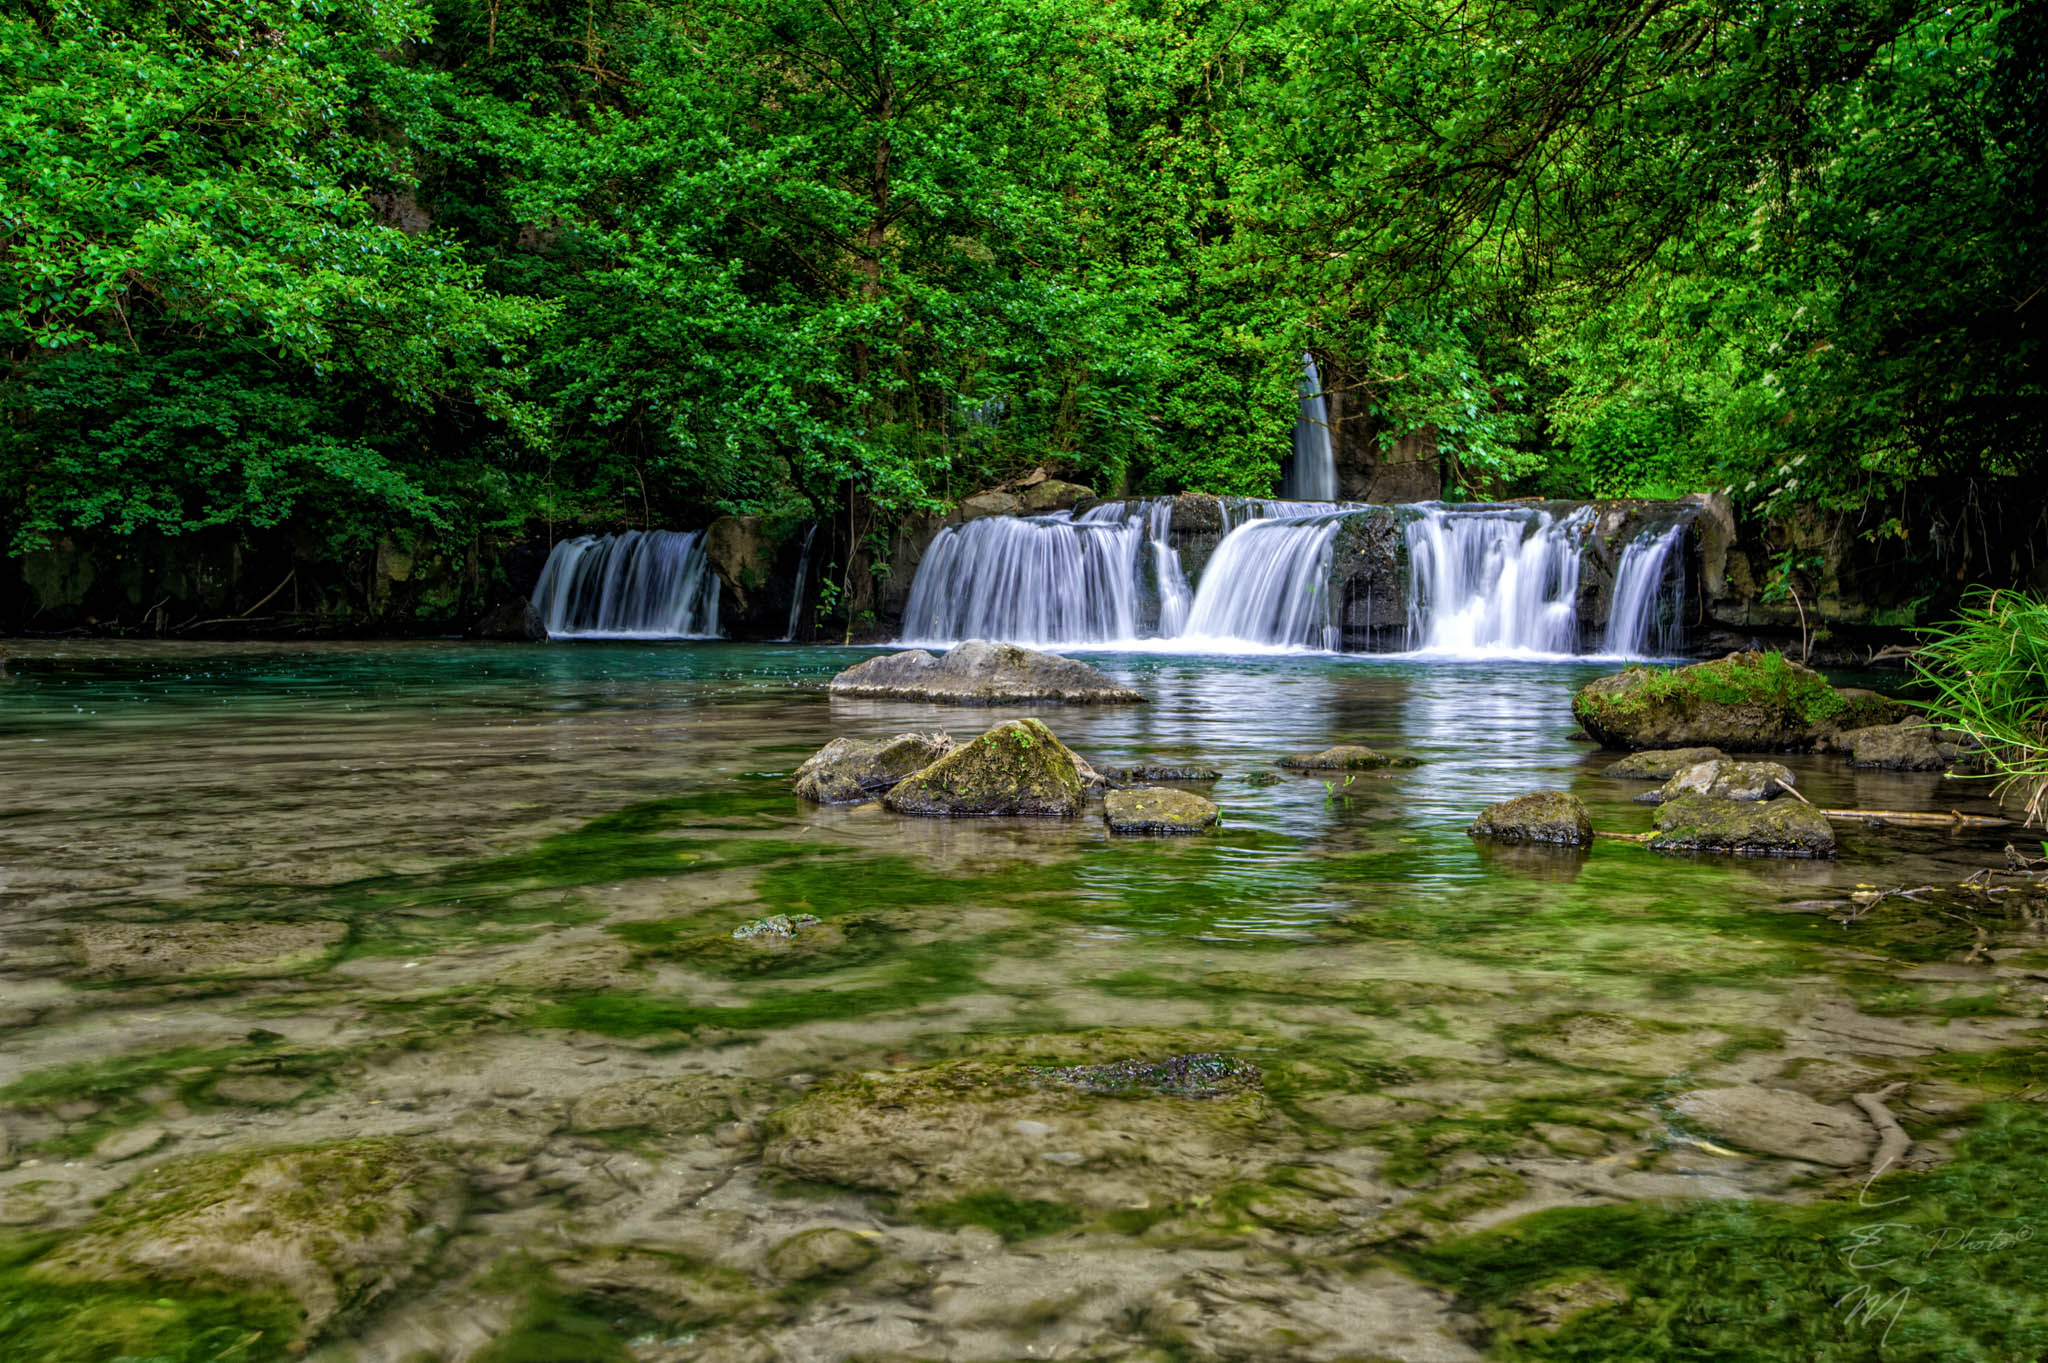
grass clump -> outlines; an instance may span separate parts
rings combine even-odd
[[[2048,602],[2020,591],[1988,591],[1969,598],[1952,625],[1932,633],[1931,642],[1913,662],[1921,678],[1933,691],[1933,700],[1923,703],[1932,720],[1966,734],[1986,751],[1987,769],[1979,778],[1997,781],[1999,795],[2020,801],[2029,824],[2048,824]]]

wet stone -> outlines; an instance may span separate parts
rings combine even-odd
[[[1221,772],[1215,768],[1197,764],[1140,764],[1116,769],[1110,774],[1114,780],[1129,785],[1139,785],[1159,782],[1197,784],[1212,784],[1221,779]]]
[[[1677,749],[1660,749],[1632,753],[1617,760],[1604,770],[1603,775],[1616,779],[1666,782],[1689,767],[1724,756],[1719,749],[1710,747],[1690,747]]]
[[[345,923],[318,920],[303,922],[234,921],[162,923],[95,922],[75,929],[69,945],[77,979],[118,980],[194,975],[255,976],[292,973],[318,965],[347,934]]]
[[[145,1126],[115,1133],[100,1141],[94,1150],[94,1157],[104,1163],[116,1163],[139,1157],[161,1147],[170,1136],[162,1126]]]
[[[1277,765],[1292,770],[1317,771],[1349,771],[1416,766],[1415,759],[1384,754],[1362,745],[1337,745],[1320,751],[1296,753],[1278,759]]]
[[[1895,725],[1871,726],[1838,735],[1835,746],[1848,750],[1852,766],[1895,770],[1944,770],[1950,761],[1936,741],[1935,731],[1921,724],[1904,723]]]
[[[831,694],[842,697],[905,699],[964,706],[1015,704],[1104,704],[1144,702],[1143,694],[1117,683],[1086,663],[1013,645],[971,639],[953,647],[941,658],[920,649],[875,657],[839,673],[830,684]]]
[[[1565,791],[1539,790],[1488,806],[1470,827],[1471,836],[1507,842],[1524,842],[1573,846],[1589,845],[1594,837],[1591,819],[1583,803]]]
[[[873,741],[842,737],[833,740],[798,767],[793,780],[794,793],[805,799],[827,804],[858,803],[878,797],[909,775],[937,760],[955,747],[953,740],[941,730],[928,733],[905,732],[888,739]]]
[[[1191,792],[1155,787],[1142,787],[1135,789],[1109,791],[1104,798],[1104,816],[1111,833],[1127,835],[1182,835],[1199,833],[1215,825],[1219,817],[1218,807],[1212,802]]]
[[[903,780],[884,797],[884,805],[899,813],[932,817],[1026,816],[1073,817],[1081,813],[1085,788],[1075,756],[1045,725],[1034,719],[1000,724]]]
[[[800,913],[793,915],[773,915],[752,921],[733,929],[731,936],[735,941],[766,940],[785,940],[795,937],[802,929],[819,925],[822,921],[814,915]]]
[[[1865,1118],[1820,1103],[1803,1094],[1748,1085],[1699,1090],[1681,1096],[1672,1105],[1674,1112],[1724,1143],[1736,1148],[1838,1167],[1853,1167],[1867,1162],[1875,1142],[1875,1131]]]
[[[1790,800],[1747,802],[1686,795],[1659,806],[1656,817],[1657,831],[1646,845],[1655,850],[1829,858],[1835,854],[1836,839],[1827,817],[1805,804]]]
[[[1781,763],[1717,758],[1698,763],[1677,773],[1657,789],[1636,797],[1636,803],[1658,805],[1686,796],[1743,802],[1769,800],[1795,788],[1795,775]]]
[[[778,1281],[791,1282],[842,1276],[862,1269],[879,1257],[879,1250],[867,1239],[852,1231],[837,1227],[820,1227],[784,1239],[769,1252],[767,1269]]]
[[[1093,1094],[1125,1096],[1156,1094],[1184,1097],[1211,1097],[1257,1089],[1262,1086],[1262,1075],[1256,1067],[1220,1054],[1206,1053],[1170,1057],[1160,1061],[1128,1060],[1104,1064],[1033,1068],[1028,1072],[1041,1081],[1059,1084]]]

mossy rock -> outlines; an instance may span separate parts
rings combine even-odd
[[[1199,764],[1139,764],[1116,769],[1109,774],[1113,780],[1128,785],[1138,785],[1162,782],[1209,785],[1221,780],[1221,772],[1215,768]]]
[[[1213,802],[1191,792],[1157,787],[1141,787],[1134,789],[1109,791],[1104,798],[1104,818],[1111,832],[1122,835],[1188,835],[1203,832],[1218,823],[1219,809]]]
[[[1794,800],[1746,802],[1687,795],[1661,805],[1656,814],[1657,831],[1647,843],[1654,850],[1810,857],[1830,857],[1835,854],[1836,840],[1828,819],[1810,806]]]
[[[907,776],[933,763],[956,746],[943,730],[929,733],[905,732],[884,740],[835,739],[803,762],[793,775],[794,794],[821,804],[858,803],[879,797]]]
[[[922,649],[873,657],[838,674],[828,686],[832,695],[851,698],[905,699],[964,706],[1024,704],[1106,704],[1143,702],[1143,694],[1115,682],[1087,663],[1057,655],[984,640],[967,640],[937,657]]]
[[[1770,751],[1805,748],[1839,730],[1900,718],[1903,706],[1871,693],[1838,691],[1819,674],[1776,653],[1745,652],[1672,670],[1637,666],[1587,684],[1574,695],[1571,709],[1582,726],[1606,747],[1625,749],[1671,748],[1689,745],[1713,746],[1728,751]]]
[[[1636,803],[1658,805],[1689,796],[1718,800],[1754,802],[1771,799],[1795,789],[1796,777],[1789,769],[1777,762],[1714,758],[1681,770],[1657,789],[1636,797]]]
[[[567,1124],[570,1130],[584,1132],[642,1130],[661,1135],[684,1135],[702,1131],[732,1118],[748,1087],[744,1081],[726,1076],[688,1075],[664,1078],[637,1078],[604,1085],[580,1095],[571,1106]]]
[[[1021,816],[1074,817],[1082,811],[1085,790],[1076,757],[1044,724],[1034,719],[1002,723],[898,783],[884,798],[885,805],[896,812],[929,817]]]
[[[51,1284],[169,1284],[289,1297],[301,1314],[299,1338],[310,1339],[338,1315],[359,1310],[398,1287],[423,1265],[463,1213],[464,1180],[434,1148],[393,1139],[366,1139],[321,1146],[258,1150],[171,1160],[148,1169],[104,1206],[96,1220],[33,1264],[30,1274]]]
[[[1583,803],[1568,793],[1555,790],[1539,790],[1489,805],[1468,829],[1472,836],[1498,841],[1538,843],[1571,846],[1588,846],[1594,838],[1591,818]]]
[[[1692,766],[1722,757],[1721,749],[1710,747],[1688,747],[1675,749],[1655,749],[1636,752],[1617,760],[1607,767],[1602,774],[1612,779],[1641,780],[1664,782]]]
[[[1277,760],[1276,765],[1292,770],[1313,771],[1349,771],[1416,766],[1415,759],[1384,754],[1362,745],[1338,745],[1320,751],[1291,754]]]

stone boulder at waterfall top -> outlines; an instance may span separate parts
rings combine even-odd
[[[1767,751],[1809,748],[1841,731],[1891,722],[1904,716],[1902,704],[1871,692],[1836,689],[1816,672],[1775,653],[1743,652],[1671,670],[1637,666],[1587,684],[1573,696],[1572,711],[1586,731],[1608,748],[1641,749],[1709,745],[1728,751]]]
[[[1074,817],[1082,811],[1085,795],[1080,761],[1046,726],[1036,720],[1018,720],[999,725],[973,740],[959,745],[933,763],[903,779],[883,798],[886,807],[899,813],[932,817],[1023,816]]]
[[[982,706],[1013,704],[1099,704],[1144,702],[1143,694],[1118,684],[1088,664],[1057,655],[984,640],[960,642],[939,658],[921,649],[875,657],[839,673],[830,684],[830,693],[838,697],[921,700],[939,704]]]
[[[835,739],[799,766],[794,775],[794,791],[800,797],[824,804],[856,803],[878,797],[906,777],[936,761],[957,746],[949,736],[942,731],[929,733],[908,732],[878,741],[844,738]]]

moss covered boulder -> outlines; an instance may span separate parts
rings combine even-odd
[[[32,1276],[55,1285],[118,1284],[176,1285],[284,1298],[297,1306],[300,1339],[312,1338],[335,1316],[361,1308],[397,1289],[420,1268],[455,1225],[464,1207],[462,1174],[430,1148],[399,1140],[367,1139],[322,1146],[250,1151],[173,1160],[151,1168],[107,1203],[95,1221],[31,1265]]]
[[[1135,789],[1111,790],[1104,798],[1104,816],[1111,833],[1126,835],[1179,835],[1200,833],[1214,826],[1220,817],[1218,807],[1212,802],[1189,791],[1155,787],[1140,787]]]
[[[900,813],[932,817],[1012,816],[1074,817],[1083,810],[1084,784],[1076,757],[1045,725],[1036,720],[1009,721],[956,748],[897,784],[884,798],[885,806]]]
[[[1632,753],[1615,761],[1604,770],[1604,776],[1615,779],[1665,782],[1688,768],[1724,756],[1719,749],[1711,747],[1689,747],[1674,749],[1655,749]]]
[[[1835,854],[1835,836],[1827,818],[1806,804],[1790,800],[1744,802],[1691,795],[1668,802],[1657,809],[1657,830],[1647,844],[1655,850],[1812,857],[1829,857]]]
[[[1589,845],[1594,838],[1591,818],[1583,803],[1568,793],[1555,790],[1539,790],[1487,806],[1468,830],[1472,836],[1496,841],[1538,843],[1571,846]]]
[[[878,797],[910,774],[927,766],[953,749],[954,741],[941,730],[927,733],[905,732],[880,741],[838,737],[800,764],[793,778],[796,795],[820,803],[857,803]]]
[[[836,697],[902,699],[966,706],[1021,704],[1094,704],[1143,702],[1143,694],[1117,683],[1086,663],[1056,655],[984,640],[968,640],[939,657],[920,649],[875,657],[840,672],[830,684],[830,693]]]
[[[1349,771],[1411,766],[1416,765],[1415,759],[1384,754],[1363,745],[1338,745],[1320,751],[1296,753],[1280,758],[1276,765],[1292,770],[1315,771]]]
[[[1637,666],[1587,684],[1574,695],[1572,711],[1584,729],[1605,746],[1626,750],[1710,745],[1728,751],[1769,751],[1806,748],[1840,730],[1889,722],[1902,716],[1902,706],[1874,693],[1838,691],[1818,673],[1774,653],[1745,652],[1672,670]]]

